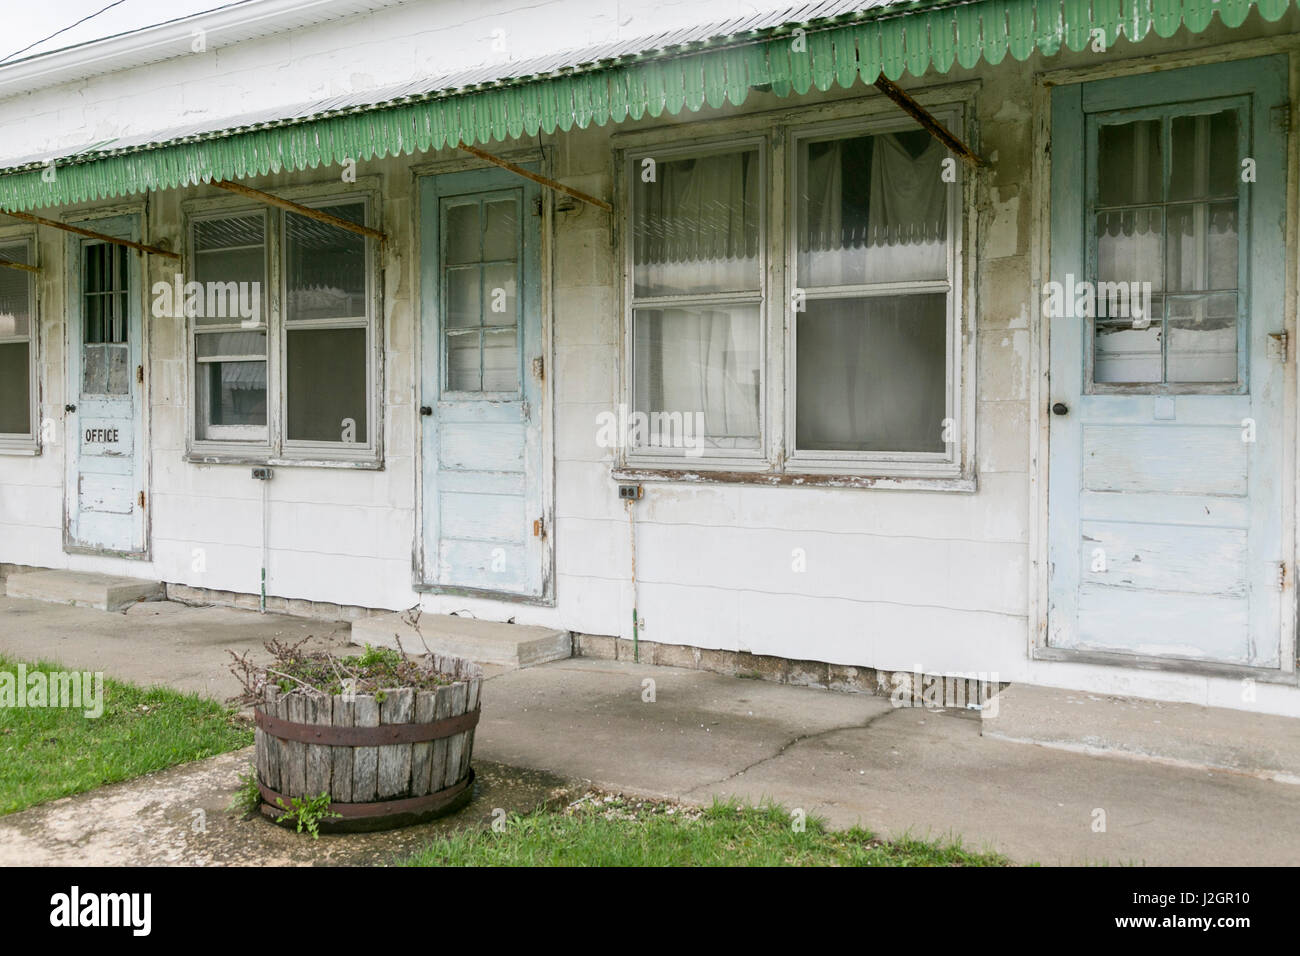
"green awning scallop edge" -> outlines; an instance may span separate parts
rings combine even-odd
[[[894,6],[871,11],[850,25],[826,27],[789,25],[761,41],[719,40],[698,50],[651,55],[626,64],[582,66],[564,74],[433,96],[414,102],[388,104],[133,148],[117,154],[88,152],[55,162],[55,174],[37,168],[0,176],[0,208],[27,210],[183,187],[216,179],[235,179],[432,150],[463,143],[480,144],[613,122],[744,102],[751,87],[770,88],[780,96],[874,81],[882,74],[891,80],[980,63],[998,64],[1008,55],[1021,62],[1037,50],[1050,56],[1064,46],[1077,52],[1103,38],[1109,48],[1121,35],[1139,41],[1152,32],[1168,38],[1183,24],[1194,33],[1205,30],[1216,12],[1228,27],[1239,27],[1254,5],[1267,22],[1284,16],[1293,0],[981,0],[973,3],[900,11]]]

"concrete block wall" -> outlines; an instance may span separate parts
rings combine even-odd
[[[974,259],[976,290],[966,334],[974,337],[977,492],[777,487],[720,483],[649,483],[637,510],[636,608],[646,624],[639,637],[668,663],[694,661],[704,653],[799,662],[864,672],[991,672],[1006,680],[1066,681],[1068,686],[1126,686],[1129,693],[1188,694],[1188,684],[1125,670],[1029,662],[1034,514],[1033,382],[1039,376],[1031,109],[1034,70],[1099,62],[1083,53],[908,81],[913,89],[978,81],[972,124],[993,167],[978,180]],[[610,474],[614,451],[597,445],[597,415],[618,405],[623,322],[609,218],[585,205],[553,215],[551,353],[556,599],[552,607],[417,592],[412,585],[418,467],[417,377],[413,165],[456,158],[445,153],[361,163],[358,173],[381,179],[386,243],[383,282],[385,455],[382,471],[279,467],[271,485],[269,602],[273,610],[347,616],[420,604],[431,614],[465,610],[482,618],[556,627],[610,642],[631,639],[633,593],[629,520]],[[35,457],[0,456],[0,562],[157,577],[177,595],[254,594],[259,586],[262,488],[245,466],[185,463],[185,418],[192,412],[183,319],[151,319],[149,341],[152,560],[142,561],[67,554],[62,550],[63,436]],[[64,239],[42,230],[40,291],[42,416],[60,422],[64,396]],[[540,138],[551,154],[552,176],[599,197],[614,195],[612,128],[592,128]],[[225,56],[247,66],[221,75],[253,97],[255,79],[272,73],[292,92],[311,56],[337,43],[336,26],[278,43],[259,41]],[[114,78],[119,118],[153,109],[155,123],[180,115],[171,93],[155,102],[153,87],[170,73],[154,69]],[[182,246],[182,199],[218,193],[206,187],[152,195],[147,208],[149,237]],[[639,128],[792,107],[796,101],[755,92],[743,108],[641,121]],[[323,169],[249,180],[264,189],[335,180],[338,170]],[[383,76],[383,45],[360,45],[337,61]],[[1295,11],[1275,27],[1208,31],[1202,43],[1234,41],[1296,25]],[[807,105],[876,95],[858,88],[803,97]],[[0,102],[0,130],[16,130],[24,102]],[[1269,693],[1268,709],[1300,709],[1293,689]],[[73,114],[56,128],[71,141],[91,127]],[[151,257],[148,284],[170,277],[175,264]],[[1185,49],[1188,39],[1144,43],[1143,54]],[[411,25],[396,13],[367,22],[367,31]],[[199,71],[175,79],[203,87],[199,66],[186,60],[167,69]],[[103,86],[91,82],[76,100],[103,104]],[[793,550],[807,554],[807,572],[792,570]],[[53,129],[37,115],[33,142]],[[497,146],[502,151],[539,145],[533,140]],[[202,549],[207,569],[195,570],[195,549]],[[480,32],[491,18],[462,28]]]

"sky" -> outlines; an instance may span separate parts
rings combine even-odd
[[[24,57],[134,30],[149,25],[231,5],[240,0],[38,0],[38,2],[6,3],[4,40],[0,48],[0,61],[66,27],[72,28],[20,55]],[[103,11],[77,26],[72,25],[98,11]]]

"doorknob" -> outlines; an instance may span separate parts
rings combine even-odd
[[[420,406],[419,412],[421,416],[432,416],[432,408],[429,406]]]
[[[70,413],[76,412],[77,408],[76,404],[65,404],[65,412]]]
[[[1057,402],[1052,405],[1051,409],[1052,413],[1059,416],[1067,415],[1069,410],[1067,405],[1061,402]]]

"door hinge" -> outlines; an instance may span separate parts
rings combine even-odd
[[[543,207],[543,201],[540,196],[533,199],[533,215],[539,217],[542,215]]]
[[[538,356],[533,358],[532,363],[532,371],[534,376],[540,381],[544,380],[544,357]]]
[[[145,493],[141,490],[138,494],[138,504],[141,509],[145,508],[146,498]]]
[[[136,371],[136,382],[142,384],[144,372],[143,371],[143,365],[138,365]]]
[[[545,538],[546,534],[545,527],[544,518],[537,518],[533,524],[533,536],[539,538]]]
[[[1288,564],[1284,561],[1278,561],[1278,584],[1280,589],[1284,591],[1287,587],[1288,577]]]
[[[1286,363],[1288,356],[1288,333],[1285,331],[1275,333],[1270,333],[1268,350],[1270,357],[1274,358],[1281,362]]]

